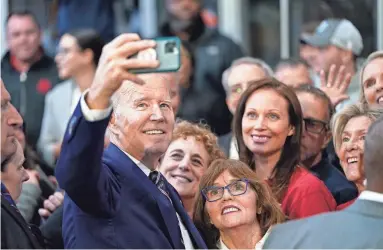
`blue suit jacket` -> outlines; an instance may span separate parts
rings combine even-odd
[[[89,122],[85,120],[79,103],[70,121],[64,139],[61,154],[56,169],[56,174],[59,184],[66,192],[64,204],[63,227],[64,248],[182,248],[181,238],[176,211],[185,225],[196,248],[207,248],[199,233],[181,203],[180,198],[174,188],[166,181],[173,204],[173,206],[167,199],[136,164],[121,150],[112,144],[104,151],[103,144],[105,132],[109,118],[96,122]]]

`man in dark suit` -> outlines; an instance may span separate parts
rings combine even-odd
[[[176,191],[156,169],[160,158],[170,143],[174,122],[174,114],[171,107],[169,83],[177,80],[176,73],[150,74],[141,74],[139,78],[127,70],[135,68],[156,68],[159,62],[140,59],[126,59],[138,52],[155,46],[154,41],[143,41],[135,34],[123,34],[104,47],[92,87],[82,97],[70,120],[64,137],[62,150],[56,169],[56,176],[60,185],[67,193],[64,200],[63,235],[65,248],[206,248],[205,244],[184,208]],[[104,150],[104,135],[109,123],[108,132],[111,144]]]
[[[28,174],[25,170],[22,165],[25,160],[22,147],[16,139],[15,143],[16,147],[16,152],[14,153],[7,159],[1,163],[1,248],[41,248],[44,243],[40,233],[36,227],[32,227],[25,221],[17,207],[15,201],[20,196],[22,183],[29,179]]]
[[[364,163],[365,171],[367,182],[366,191],[362,192],[357,200],[350,206],[342,211],[324,214],[301,220],[293,221],[276,226],[272,231],[267,240],[264,246],[265,249],[284,249],[289,248],[312,249],[312,248],[321,249],[331,248],[346,249],[356,248],[363,249],[383,249],[383,236],[382,232],[383,218],[383,156],[382,152],[383,144],[383,117],[371,126],[365,140]]]
[[[225,90],[226,94],[226,103],[233,116],[236,109],[240,98],[242,93],[247,89],[249,81],[255,81],[260,80],[264,78],[273,76],[273,72],[270,66],[260,59],[248,57],[243,57],[233,61],[230,67],[223,72],[222,77],[222,85]],[[218,138],[218,142],[220,146],[227,156],[232,159],[238,159],[238,153],[236,147],[235,139],[233,137],[232,132],[230,132],[224,135],[223,135]]]

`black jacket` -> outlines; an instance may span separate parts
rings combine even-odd
[[[36,227],[30,227],[23,218],[20,213],[15,210],[3,196],[1,196],[1,249],[42,249],[44,244],[43,239],[40,232]]]
[[[34,147],[35,147],[39,136],[44,110],[45,95],[49,89],[53,88],[59,81],[57,69],[53,59],[45,55],[38,61],[32,65],[26,74],[22,74],[12,67],[10,60],[10,54],[8,51],[1,60],[1,76],[6,88],[10,94],[12,99],[12,103],[22,116],[26,124],[26,134],[28,143]]]
[[[215,29],[210,29],[205,26],[201,17],[198,17],[193,25],[189,30],[190,38],[188,42],[192,50],[195,60],[195,66],[193,80],[190,87],[182,91],[182,100],[179,112],[178,117],[191,121],[196,121],[205,120],[211,127],[214,132],[220,135],[230,132],[231,122],[232,116],[226,105],[226,95],[222,83],[222,75],[225,70],[230,67],[232,61],[241,57],[244,55],[240,47],[229,38],[221,34]],[[167,22],[161,29],[160,34],[163,36],[172,36],[175,34],[170,30],[170,26]]]

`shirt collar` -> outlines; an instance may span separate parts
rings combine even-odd
[[[143,171],[146,176],[150,176],[149,175],[151,171],[151,170],[138,160],[132,156],[128,153],[124,151],[123,151],[139,168]]]
[[[381,193],[371,191],[367,190],[364,191],[360,193],[362,194],[359,195],[359,199],[372,201],[376,202],[383,203],[383,194]]]
[[[270,234],[271,228],[269,228],[269,229],[261,239],[258,243],[256,243],[255,249],[262,249],[265,242],[269,234]],[[217,247],[220,249],[225,250],[229,249],[224,243],[221,238],[220,238],[217,244]]]

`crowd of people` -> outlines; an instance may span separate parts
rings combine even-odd
[[[93,29],[70,30],[61,36],[55,58],[46,55],[41,44],[41,29],[34,15],[28,11],[12,12],[7,19],[6,28],[9,50],[1,61],[1,248],[166,248],[189,249],[352,248],[383,248],[381,229],[383,222],[383,51],[375,51],[367,59],[359,58],[363,48],[363,39],[351,21],[340,19],[322,20],[314,31],[301,33],[300,58],[283,59],[273,68],[263,60],[245,55],[241,47],[214,29],[208,28],[202,20],[200,1],[184,1],[167,0],[165,5],[170,18],[161,29],[160,36],[178,36],[181,40],[181,68],[176,72],[134,74],[129,70],[138,68],[155,69],[160,63],[156,60],[130,58],[137,52],[157,46],[154,40],[141,38],[133,33],[121,34],[108,43]]]

